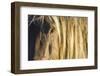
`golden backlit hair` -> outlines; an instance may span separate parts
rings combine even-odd
[[[88,27],[88,22],[87,24],[88,20],[87,17],[77,17],[65,16],[67,17],[63,16],[37,16],[39,17],[33,16],[33,18],[30,23],[30,24],[35,21],[37,20],[37,21],[41,22],[41,26],[40,24],[41,29],[39,34],[36,40],[35,45],[35,54],[34,59],[38,60],[42,60],[42,59],[46,60],[63,59],[74,59],[87,58],[88,54],[88,50],[87,46],[88,46],[87,40],[88,30],[87,31]],[[48,26],[49,28],[47,33],[43,32],[47,29],[44,29],[45,26]],[[48,25],[44,25],[45,21],[47,24]]]

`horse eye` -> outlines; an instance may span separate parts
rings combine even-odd
[[[54,32],[54,28],[52,28],[51,31],[52,34]]]

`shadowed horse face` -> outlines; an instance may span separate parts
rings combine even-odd
[[[32,59],[39,60],[47,60],[64,59],[72,59],[87,58],[88,51],[87,48],[87,18],[85,17],[71,17],[67,16],[69,17],[61,16],[37,16],[29,15],[29,19],[30,19],[28,24],[29,26],[29,32],[28,30],[29,38],[29,51],[32,51],[30,56],[31,56]]]

